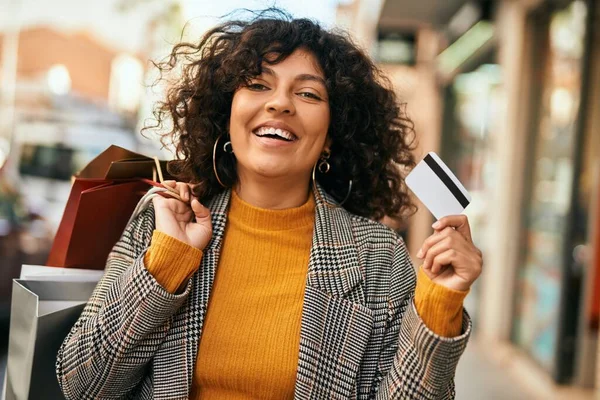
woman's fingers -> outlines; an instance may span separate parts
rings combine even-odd
[[[432,268],[434,263],[434,259],[439,255],[450,250],[455,251],[459,253],[468,253],[467,244],[465,240],[455,236],[448,236],[441,240],[429,249],[426,254],[424,259],[423,266],[424,269]]]
[[[433,227],[436,231],[426,239],[416,257],[423,259],[423,269],[432,280],[436,283],[455,290],[467,290],[481,273],[483,262],[481,252],[472,242],[470,228],[467,217],[463,215],[458,215],[441,218]]]
[[[435,232],[425,240],[421,248],[417,254],[417,257],[423,259],[427,254],[430,248],[437,244],[439,242],[450,236],[455,233],[453,229],[448,227],[443,230]]]
[[[178,182],[176,185],[176,189],[178,189],[181,198],[183,202],[189,203],[190,199],[190,189],[188,185],[187,184]]]
[[[157,193],[162,197],[169,199],[177,199],[177,194],[182,202],[184,207],[191,207],[191,209],[195,216],[196,222],[200,222],[200,220],[206,220],[206,218],[210,218],[210,211],[198,201],[192,194],[192,188],[189,184],[172,180],[162,182],[164,186],[174,189],[174,191],[166,191]],[[174,212],[181,213],[185,212],[185,209],[180,209],[179,204],[173,209]],[[188,212],[190,208],[187,208]]]
[[[472,241],[471,231],[467,215],[455,215],[447,216],[442,218],[432,225],[432,228],[437,231],[441,231],[448,227],[453,228],[464,236],[467,240]]]
[[[438,255],[446,251],[451,248],[451,241],[449,237],[445,237],[439,241],[427,250],[423,263],[423,268],[428,269],[432,266],[434,258]]]
[[[163,197],[172,198],[177,198],[177,196],[169,196],[170,193],[174,194],[176,193],[183,202],[189,204],[191,197],[191,189],[189,185],[185,183],[181,182],[177,182],[173,180],[167,180],[162,182],[162,185],[170,189],[166,196],[163,193]]]
[[[454,249],[448,249],[436,255],[432,260],[431,268],[431,272],[436,275],[441,272],[444,267],[448,265],[453,265],[459,263],[459,260],[462,256],[462,254]]]
[[[208,208],[204,206],[195,198],[193,198],[191,202],[191,207],[196,219],[196,222],[200,223],[206,220],[207,218],[210,219],[210,212]]]

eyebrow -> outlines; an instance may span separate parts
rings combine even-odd
[[[295,79],[295,80],[300,81],[313,81],[317,82],[321,84],[325,87],[327,87],[325,80],[321,77],[316,75],[310,74],[299,74]],[[262,72],[263,72],[270,75],[275,76],[277,75],[273,69],[263,66],[262,68]]]

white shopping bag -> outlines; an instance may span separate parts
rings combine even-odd
[[[103,272],[38,266],[23,266],[21,279],[14,279],[12,296],[5,393],[5,400],[46,399],[64,399],[58,384],[55,371],[56,355],[60,346],[86,304]]]

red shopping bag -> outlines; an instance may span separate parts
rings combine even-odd
[[[68,201],[51,249],[47,263],[48,266],[93,269],[103,269],[110,251],[121,235],[128,220],[140,199],[152,185],[161,185],[155,181],[155,160],[113,145],[94,159],[75,177]],[[163,171],[166,162],[161,161]]]

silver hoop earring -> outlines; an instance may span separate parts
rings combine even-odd
[[[232,146],[231,141],[227,141],[223,146],[223,151],[227,153],[232,154],[234,153]],[[229,149],[228,151],[228,147],[229,145]]]
[[[317,193],[316,182],[316,173],[317,165],[318,163],[318,168],[321,173],[326,174],[330,169],[330,164],[326,161],[330,158],[331,154],[330,150],[326,149],[321,156],[320,160],[314,164],[312,171],[312,175],[313,185],[315,193]],[[353,180],[349,180],[348,190],[346,195],[343,200],[339,204],[340,207],[349,199],[352,189],[353,185]]]

